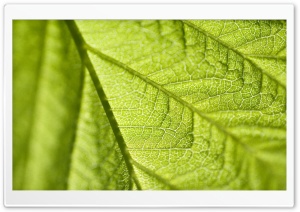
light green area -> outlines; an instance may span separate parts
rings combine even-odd
[[[64,189],[93,190],[162,189],[206,190],[286,190],[286,23],[282,21],[116,21],[70,21],[79,28],[66,28],[65,22],[14,21],[14,152],[14,189]],[[76,50],[71,37],[76,41]],[[81,56],[81,63],[77,51]]]

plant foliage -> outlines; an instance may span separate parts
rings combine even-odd
[[[145,20],[139,21],[77,20],[73,21],[13,21],[13,188],[19,190],[66,190],[208,190],[286,190],[286,22],[274,20]]]

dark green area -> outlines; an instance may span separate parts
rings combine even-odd
[[[69,32],[64,23],[60,21],[14,21],[13,24],[13,189],[17,190],[24,189],[67,189],[67,181],[70,165],[70,158],[75,138],[77,120],[79,111],[83,80],[83,74],[81,62]]]

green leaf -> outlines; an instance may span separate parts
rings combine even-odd
[[[14,189],[25,189],[126,190],[137,189],[148,190],[173,189],[198,190],[286,190],[286,21],[195,21],[151,21],[90,21],[52,21],[48,22],[14,21],[14,150]],[[30,58],[23,58],[28,51],[33,51]],[[28,90],[28,95],[22,95],[22,90]]]
[[[70,34],[64,23],[59,21],[14,21],[13,24],[13,189],[65,189],[68,181],[67,178],[69,170],[73,143],[76,135],[78,115],[81,99],[81,92],[83,84],[83,68]]]

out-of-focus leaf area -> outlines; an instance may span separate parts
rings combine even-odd
[[[14,20],[13,25],[13,190],[286,190],[286,22],[274,20],[225,20],[188,20],[180,21],[166,20],[112,21],[104,20],[60,21]]]
[[[83,81],[83,68],[74,44],[66,26],[63,21],[14,21],[13,28],[13,177],[13,189],[67,189],[68,177],[71,160],[71,155],[76,134],[78,115],[80,106]]]

